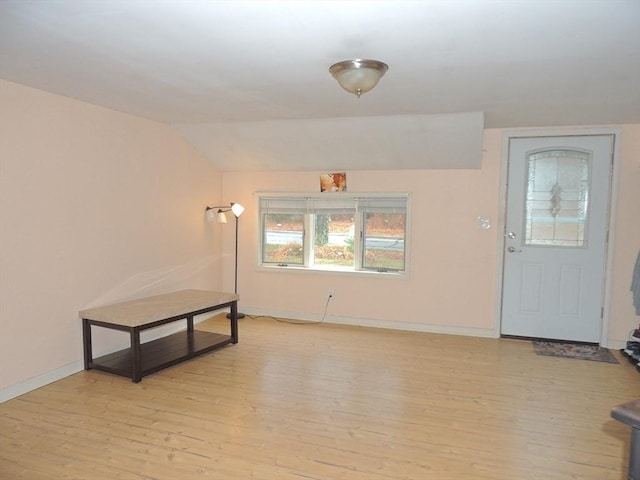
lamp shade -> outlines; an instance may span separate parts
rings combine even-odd
[[[245,209],[241,204],[237,203],[233,203],[231,207],[231,210],[235,217],[239,217],[243,213]]]
[[[231,211],[237,219],[244,212],[245,208],[241,205],[237,203],[231,203],[230,206],[210,206],[206,207],[206,215],[207,221],[212,222],[223,223],[227,223],[227,218],[225,212]]]
[[[344,61],[335,64],[330,67],[330,72],[338,82],[343,89],[358,96],[369,91],[375,87],[380,79],[388,69],[388,64],[374,60],[367,60],[357,59]]]

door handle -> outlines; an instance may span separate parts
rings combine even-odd
[[[523,251],[512,246],[509,246],[507,249],[508,252],[511,253],[519,253]]]

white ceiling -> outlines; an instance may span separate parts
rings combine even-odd
[[[640,0],[469,0],[363,1],[101,0],[0,0],[0,78],[168,124],[223,170],[305,170],[377,168],[479,168],[482,128],[640,123]],[[374,58],[388,63],[389,70],[376,88],[359,99],[341,89],[327,70],[332,63],[350,58]]]

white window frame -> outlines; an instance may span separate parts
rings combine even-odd
[[[255,192],[258,215],[258,250],[257,254],[258,268],[267,271],[300,271],[348,274],[381,275],[385,276],[404,277],[408,275],[409,268],[410,236],[410,210],[411,198],[409,193],[353,193],[349,192],[309,193]],[[387,200],[390,208],[404,204],[404,209],[400,208],[396,210],[405,214],[404,259],[404,270],[380,270],[362,267],[362,262],[364,235],[364,211],[358,209],[358,204],[373,203],[384,206]],[[322,265],[315,265],[313,261],[313,241],[309,241],[308,232],[313,232],[313,224],[315,209],[318,201],[322,205],[334,203],[338,206],[353,205],[354,209],[354,267],[341,267]],[[262,207],[269,202],[290,202],[297,207],[296,213],[304,213],[303,250],[303,264],[288,264],[262,263],[265,237],[264,224],[265,212]]]

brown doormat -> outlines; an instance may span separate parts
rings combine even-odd
[[[610,363],[619,363],[610,350],[606,348],[595,345],[562,342],[540,341],[532,341],[535,354],[542,355],[587,360]]]

